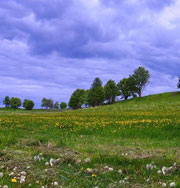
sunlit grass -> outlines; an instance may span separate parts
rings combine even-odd
[[[39,187],[47,185],[53,187],[52,183],[57,180],[58,186],[67,187],[120,187],[119,181],[127,177],[129,183],[122,185],[126,187],[158,187],[160,182],[164,182],[168,185],[174,181],[177,187],[180,185],[179,171],[180,157],[180,93],[165,93],[167,94],[156,95],[145,97],[141,99],[137,98],[117,103],[113,105],[65,112],[54,112],[34,110],[29,112],[21,110],[0,110],[0,166],[4,166],[0,170],[4,175],[0,180],[0,185],[9,185],[9,187]],[[25,183],[20,184],[19,180],[15,183],[11,182],[12,177],[8,175],[16,165],[19,171],[26,170],[27,165],[31,167],[27,172],[27,178]],[[157,174],[158,169],[160,169],[164,166],[171,166],[176,162],[178,167],[172,172],[165,175]],[[44,165],[52,158],[56,159],[60,158],[60,162],[52,167]],[[157,165],[157,169],[151,171],[147,171],[146,164],[153,162]],[[32,158],[42,152],[45,161],[36,162]],[[106,172],[104,169],[105,165],[113,168],[113,172]],[[87,168],[93,169],[93,173],[86,173]],[[90,163],[83,162],[85,158],[90,158]],[[123,174],[118,174],[118,169],[122,169]]]

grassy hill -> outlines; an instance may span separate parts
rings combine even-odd
[[[9,111],[0,109],[0,173],[4,173],[0,180],[0,185],[7,185],[10,187],[40,187],[44,186],[53,187],[85,187],[92,188],[96,187],[100,188],[135,187],[161,187],[166,184],[168,188],[170,183],[175,182],[175,187],[180,187],[180,101],[180,92],[173,92],[132,99],[119,102],[113,105],[64,112],[34,111],[29,112],[23,111]],[[25,175],[24,181],[22,181]]]

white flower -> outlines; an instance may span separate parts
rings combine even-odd
[[[48,166],[49,166],[49,162],[46,162],[45,165]]]
[[[168,168],[168,172],[169,171],[173,170],[174,167],[172,166]]]
[[[110,168],[107,166],[105,166],[104,169],[107,170]]]
[[[122,170],[120,168],[118,171],[119,174],[122,174]]]
[[[8,188],[8,186],[6,185],[4,185],[3,188]]]
[[[13,171],[16,171],[17,169],[17,167],[14,167]]]
[[[14,172],[12,172],[8,175],[11,176],[15,175],[14,174]]]
[[[20,183],[25,183],[25,179],[20,179]]]
[[[128,180],[128,177],[125,177],[124,179],[125,181]]]
[[[38,156],[34,156],[34,160],[36,161],[40,161],[41,160],[40,156],[36,155]]]
[[[50,166],[53,166],[53,164],[55,161],[52,157],[49,162]]]
[[[56,180],[53,184],[54,186],[58,186],[58,182]]]
[[[166,183],[162,183],[161,185],[162,187],[166,187]]]
[[[108,171],[109,169],[109,171],[113,171],[113,168],[109,167]]]
[[[24,171],[23,170],[20,174],[25,176],[27,173]]]
[[[119,183],[121,184],[125,184],[125,181],[124,180],[120,180]]]
[[[85,163],[89,163],[90,162],[90,158],[86,158],[84,161]]]
[[[0,173],[0,178],[2,178],[4,174],[1,172]]]
[[[147,164],[146,167],[147,170],[151,169],[151,164]]]
[[[175,187],[176,183],[175,185],[175,182],[171,182],[170,185],[170,187]]]
[[[168,169],[165,167],[163,167],[162,170],[163,175],[165,175],[165,174]]]
[[[149,177],[146,181],[147,182],[151,181],[150,180]]]
[[[82,162],[81,161],[79,158],[76,163],[78,164]]]

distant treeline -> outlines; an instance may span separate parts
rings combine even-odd
[[[22,106],[24,108],[27,110],[31,110],[33,109],[35,104],[34,103],[32,100],[26,99],[25,99],[23,103],[22,103],[20,98],[14,97],[10,98],[9,96],[6,96],[3,101],[3,103],[7,108],[10,107],[16,109]],[[63,109],[67,108],[67,104],[64,102],[63,102],[59,104],[59,102],[55,102],[55,104],[52,99],[49,99],[43,98],[41,103],[41,107],[43,107],[47,109],[59,109],[59,108]]]
[[[116,84],[114,80],[110,80],[103,86],[103,84],[101,80],[97,76],[93,82],[90,88],[91,89],[86,90],[82,89],[76,89],[72,94],[69,101],[68,106],[73,109],[77,109],[82,108],[83,105],[87,107],[93,107],[105,104],[112,104],[116,102],[116,98],[121,95],[121,98],[126,100],[130,97],[137,97],[137,96],[141,97],[142,95],[143,90],[149,82],[150,76],[148,69],[147,71],[144,67],[140,67],[133,71],[135,72],[127,78],[124,78],[121,80]],[[21,107],[21,106],[27,110],[29,110],[33,109],[35,104],[32,100],[26,99],[25,99],[22,104],[21,99],[20,99],[16,97],[12,97],[6,96],[4,99],[3,104],[7,107],[17,108]],[[49,99],[43,98],[41,102],[41,107],[47,109],[66,109],[68,105],[64,102],[60,102],[62,103],[56,102],[54,103],[52,99]],[[180,83],[179,86],[180,88]]]
[[[66,109],[67,107],[68,106],[73,109],[79,109],[83,107],[81,106],[89,107],[93,107],[106,104],[112,104],[116,102],[119,95],[122,99],[126,100],[130,97],[141,97],[144,89],[147,85],[149,82],[150,78],[150,74],[148,70],[147,70],[143,67],[139,67],[133,71],[135,72],[127,78],[124,78],[117,83],[113,80],[109,80],[104,86],[99,77],[95,78],[90,88],[91,89],[86,90],[82,89],[76,89],[72,94],[69,101],[68,105],[65,102],[60,102],[62,103],[56,102],[54,103],[52,99],[49,99],[43,98],[41,102],[41,107],[45,108],[46,109]],[[7,95],[4,99],[3,104],[7,107],[18,108],[22,106],[26,109],[30,110],[34,108],[34,102],[31,100],[25,99],[23,103],[22,104],[20,99],[16,97],[9,98]],[[180,88],[180,77],[178,82],[177,87]]]
[[[140,67],[133,71],[135,72],[127,78],[124,78],[121,80],[116,84],[114,80],[110,80],[103,86],[102,81],[97,76],[93,82],[89,90],[79,89],[75,90],[71,96],[71,97],[68,104],[70,108],[74,109],[78,109],[82,107],[83,104],[87,107],[93,107],[105,104],[112,104],[116,102],[116,98],[121,95],[121,98],[126,100],[130,97],[137,97],[137,96],[141,97],[144,89],[149,82],[150,76],[148,69],[147,71],[144,67]]]

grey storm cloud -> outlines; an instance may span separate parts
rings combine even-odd
[[[0,93],[1,99],[6,95],[14,96],[15,95],[23,98],[33,98],[39,105],[42,97],[51,97],[55,100],[63,101],[67,102],[74,89],[79,88],[89,88],[94,77],[98,76],[102,79],[104,83],[109,79],[113,79],[117,82],[124,77],[132,74],[133,70],[139,66],[144,66],[151,71],[151,83],[145,91],[146,94],[176,90],[177,78],[178,80],[180,65],[179,59],[180,53],[180,41],[179,37],[180,27],[180,0],[165,0],[161,1],[153,0],[144,0],[140,1],[136,0],[93,0],[89,1],[85,0],[54,0],[50,1],[46,0],[8,0],[4,1],[0,1],[0,75],[1,81],[0,85],[1,89]]]

